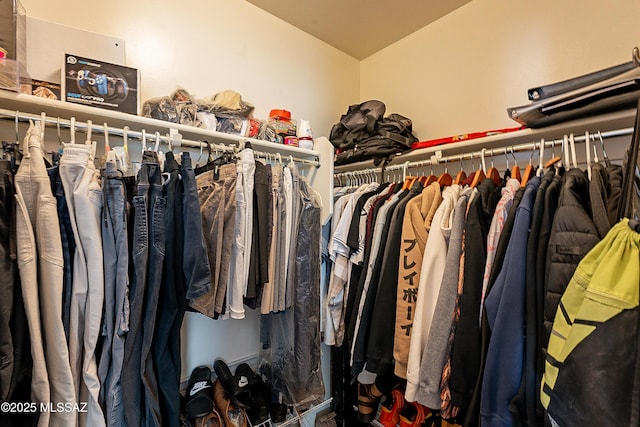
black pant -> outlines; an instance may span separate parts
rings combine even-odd
[[[125,355],[122,376],[122,387],[126,421],[128,425],[143,426],[161,425],[157,379],[151,349],[157,310],[165,249],[165,225],[164,221],[166,201],[162,194],[163,190],[161,172],[156,153],[152,152],[144,152],[141,169],[138,175],[136,194],[133,199],[133,204],[135,213],[132,248],[134,273],[130,293],[130,324],[125,346]]]
[[[249,307],[253,309],[260,305],[263,284],[268,281],[268,274],[270,246],[270,242],[269,235],[271,231],[272,218],[269,214],[271,210],[271,197],[272,197],[270,176],[266,166],[257,161],[254,175],[253,214],[253,230],[247,291],[245,300],[245,304]]]
[[[17,267],[16,238],[13,173],[9,161],[0,161],[0,362],[0,401],[19,402],[30,402],[31,375],[32,365],[30,349],[30,339]],[[33,425],[35,418],[33,414],[15,413],[16,414],[0,413],[0,425],[10,427],[14,426]]]
[[[158,380],[161,413],[163,425],[176,427],[180,425],[179,412],[180,351],[179,353],[180,337],[179,328],[186,308],[185,293],[182,271],[182,239],[183,233],[181,220],[182,216],[182,187],[179,183],[179,167],[172,152],[166,154],[165,165],[165,173],[169,173],[169,181],[165,187],[165,194],[167,202],[165,221],[166,229],[166,249],[164,271],[160,292],[158,312],[152,351],[156,362],[156,366],[159,373]]]

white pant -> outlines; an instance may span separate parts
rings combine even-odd
[[[73,144],[65,144],[64,151],[60,165],[60,175],[63,185],[68,206],[76,247],[73,270],[72,296],[70,314],[69,353],[78,401],[87,403],[87,413],[79,413],[79,426],[105,426],[105,420],[99,401],[100,384],[97,371],[96,346],[100,331],[104,294],[104,270],[101,231],[102,192],[93,161],[95,145]]]
[[[243,319],[245,315],[243,297],[247,289],[253,229],[253,198],[255,163],[252,149],[246,148],[241,151],[237,165],[236,196],[236,220],[234,238],[231,257],[231,265],[228,290],[229,316],[234,319]]]
[[[16,198],[17,253],[23,297],[30,335],[33,364],[31,393],[34,403],[71,403],[76,401],[62,318],[63,256],[56,202],[52,193],[41,150],[40,127],[31,125],[25,138],[24,156],[15,178]],[[42,411],[37,426],[76,426],[76,414],[71,412],[52,412]]]

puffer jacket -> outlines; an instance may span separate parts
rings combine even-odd
[[[559,198],[558,207],[554,217],[547,251],[546,274],[546,288],[544,306],[544,333],[542,338],[543,352],[545,354],[556,311],[561,298],[580,261],[601,239],[592,217],[590,202],[589,181],[585,173],[579,169],[571,169],[565,173]],[[599,210],[595,215],[603,215]]]

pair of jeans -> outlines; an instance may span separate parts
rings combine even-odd
[[[162,424],[168,426],[179,426],[179,385],[180,365],[179,352],[177,356],[177,373],[174,346],[180,344],[180,336],[174,336],[173,323],[182,319],[185,302],[184,282],[182,273],[183,251],[182,200],[183,194],[179,166],[172,152],[167,152],[164,164],[164,174],[167,178],[164,187],[164,195],[166,199],[165,224],[165,259],[164,271],[161,281],[157,318],[152,347],[152,351],[158,374],[158,387]]]
[[[73,264],[76,248],[72,226],[61,177],[59,171],[59,165],[48,169],[52,192],[56,199],[58,216],[59,220],[64,262],[63,283],[62,319],[67,341],[69,340],[70,312],[73,278]]]
[[[25,402],[30,400],[30,390],[32,363],[30,353],[30,339],[29,332],[19,277],[16,248],[15,200],[14,173],[11,160],[0,160],[0,313],[0,356],[2,360],[0,383],[0,401],[17,401]],[[15,413],[0,414],[0,425],[8,427],[28,425],[34,425],[35,414]]]
[[[188,302],[190,307],[211,318],[215,318],[223,312],[229,281],[233,240],[236,222],[236,188],[237,172],[235,163],[220,166],[218,171],[210,170],[196,177],[197,194],[199,199],[203,234],[209,260],[211,277],[211,289],[203,295]]]
[[[102,238],[104,261],[105,298],[103,327],[102,331],[103,341],[98,373],[102,387],[100,391],[100,401],[105,409],[106,425],[116,427],[125,424],[122,400],[121,376],[123,364],[126,333],[128,332],[129,312],[129,301],[128,296],[129,284],[128,265],[129,261],[126,218],[127,212],[126,194],[122,176],[112,160],[105,163],[102,185],[104,203],[103,207]]]
[[[96,348],[100,333],[104,296],[104,277],[103,254],[101,237],[102,191],[94,163],[95,142],[91,144],[64,144],[63,156],[60,162],[60,174],[69,211],[76,247],[73,266],[73,278],[70,314],[69,343],[69,355],[73,377],[75,382],[77,401],[87,402],[87,412],[78,413],[79,425],[101,426],[105,424],[104,414],[99,403],[100,383],[98,378]]]
[[[42,155],[40,126],[31,124],[25,137],[24,156],[15,178],[16,202],[17,255],[25,307],[31,340],[31,351],[33,360],[32,383],[32,398],[34,402],[75,402],[74,386],[62,320],[62,303],[63,255],[55,199],[52,194],[49,180]],[[38,422],[38,426],[61,425],[76,425],[76,415],[71,412],[41,412]]]
[[[166,229],[166,246],[164,271],[160,293],[158,312],[152,350],[158,373],[158,384],[161,412],[163,425],[180,426],[180,396],[179,391],[181,367],[180,340],[180,330],[186,309],[187,298],[197,297],[211,290],[211,274],[203,237],[196,183],[189,153],[182,153],[180,166],[176,161],[173,152],[166,154],[165,173],[168,177],[164,190],[167,202],[165,219]]]
[[[7,400],[11,394],[11,386],[14,369],[14,344],[15,334],[20,334],[26,331],[12,331],[12,321],[16,307],[14,302],[16,287],[15,274],[15,259],[11,258],[12,229],[14,229],[12,222],[14,206],[13,199],[14,190],[13,185],[13,175],[7,167],[7,162],[1,162],[0,167],[0,400]]]
[[[132,426],[161,425],[157,380],[151,351],[165,251],[165,218],[166,199],[163,195],[163,186],[160,166],[156,152],[144,151],[141,168],[138,174],[136,193],[133,199],[134,215],[133,246],[133,263],[134,271],[133,280],[130,290],[130,317],[129,330],[125,345],[125,355],[121,382],[126,424]]]

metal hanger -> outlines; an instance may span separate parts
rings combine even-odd
[[[92,122],[91,120],[87,120],[86,125],[87,125],[86,134],[86,138],[85,143],[86,145],[90,145],[92,143],[91,139],[92,135]]]
[[[598,138],[599,138],[603,154],[603,157],[605,161],[605,165],[608,167],[612,166],[611,165],[609,158],[606,153],[604,142],[602,135],[600,131],[598,131]]]
[[[75,129],[76,131],[75,125],[75,121],[76,121],[75,117],[72,116],[70,119],[70,142],[71,144],[75,144]]]
[[[143,129],[141,131],[141,153],[144,154],[144,153],[147,149],[146,144],[146,131],[147,130]]]
[[[61,130],[60,121],[60,117],[57,117],[56,127],[57,129],[57,136],[59,144],[59,147],[62,148],[63,146],[63,142],[61,136]]]
[[[153,151],[157,153],[160,147],[161,137],[159,132],[157,130],[155,133],[155,145]]]
[[[15,117],[15,126],[16,146],[19,147],[20,147],[19,133],[19,112],[20,111],[16,110]]]
[[[585,149],[586,153],[587,173],[588,179],[590,182],[592,177],[591,164],[591,145],[590,136],[588,131],[585,131]]]

